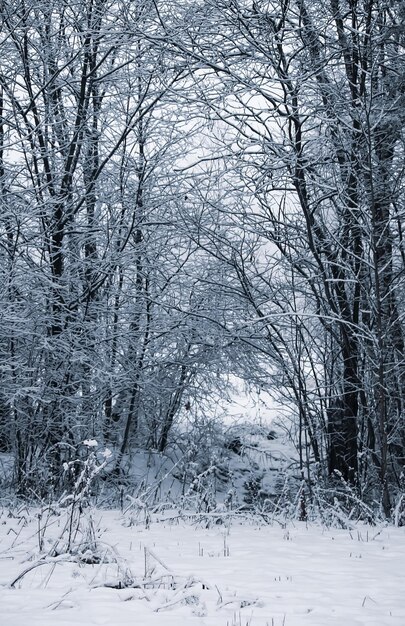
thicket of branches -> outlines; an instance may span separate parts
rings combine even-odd
[[[404,198],[405,2],[369,0],[174,1],[6,0],[1,4],[0,67],[0,180],[1,362],[0,435],[2,450],[14,453],[16,483],[21,490],[40,484],[57,489],[61,465],[79,442],[90,435],[115,444],[117,472],[128,449],[135,444],[164,451],[170,442],[174,423],[191,410],[199,413],[232,373],[278,396],[294,413],[302,474],[310,491],[314,481],[343,480],[389,515],[402,488],[405,453]]]

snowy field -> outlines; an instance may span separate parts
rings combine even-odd
[[[284,529],[279,523],[271,527],[252,523],[215,524],[208,529],[199,524],[153,522],[149,529],[117,511],[94,511],[89,524],[89,512],[80,519],[81,530],[72,537],[81,548],[66,553],[66,511],[58,516],[44,514],[39,520],[34,511],[22,509],[12,515],[3,508],[0,519],[0,623],[9,626],[40,626],[105,624],[119,626],[405,626],[405,528],[360,527],[350,530],[330,529],[298,523],[290,524]]]

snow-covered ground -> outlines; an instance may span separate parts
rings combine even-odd
[[[91,564],[92,551],[88,550],[78,558],[64,552],[67,531],[62,533],[67,511],[58,516],[43,515],[39,521],[35,511],[22,509],[16,514],[3,509],[0,516],[0,623],[9,626],[57,626],[103,624],[120,626],[405,626],[405,528],[359,527],[353,530],[329,529],[297,522],[284,527],[277,523],[271,527],[254,523],[214,524],[208,528],[180,520],[152,523],[149,530],[129,513],[124,516],[118,511],[93,511],[90,526],[88,512],[82,517],[80,533],[74,538],[82,551],[96,539],[101,562]]]

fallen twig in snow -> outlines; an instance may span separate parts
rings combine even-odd
[[[165,574],[152,578],[133,578],[110,580],[105,581],[91,585],[91,589],[106,587],[116,589],[156,589],[154,590],[165,589],[175,591],[190,588],[197,585],[201,585],[201,590],[210,590],[211,588],[207,582],[193,576],[185,577],[175,576],[172,574]]]
[[[62,606],[64,607],[62,608],[73,608],[77,606],[77,604],[71,600],[66,599],[66,595],[67,597],[71,592],[72,594],[73,589],[69,589],[69,590],[65,592],[59,600],[53,602],[45,607],[45,608],[53,610],[55,610]]]
[[[219,610],[226,606],[232,605],[236,605],[236,608],[243,608],[249,606],[256,606],[260,607],[264,605],[261,600],[256,597],[253,598],[239,597],[235,595],[222,600],[217,604],[217,610]]]
[[[16,584],[30,572],[35,569],[42,566],[47,565],[55,565],[59,563],[76,562],[76,559],[72,558],[70,554],[65,553],[54,557],[50,557],[37,561],[28,567],[19,574],[10,584],[10,588],[14,588]]]
[[[199,604],[200,600],[199,595],[191,591],[188,593],[184,593],[179,596],[174,598],[171,600],[166,602],[153,610],[156,612],[163,611],[169,609],[178,604]]]

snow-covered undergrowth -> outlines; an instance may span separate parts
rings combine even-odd
[[[405,528],[359,526],[350,530],[311,526],[298,522],[268,526],[247,520],[242,524],[235,520],[205,516],[195,517],[192,522],[166,511],[166,520],[143,519],[142,514],[135,516],[133,506],[125,512],[93,510],[13,508],[4,507],[0,512],[0,621],[8,626],[44,626],[106,624],[113,626],[361,626],[403,626],[405,622]]]

